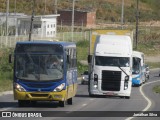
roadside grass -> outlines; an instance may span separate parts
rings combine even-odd
[[[12,72],[4,72],[0,71],[0,92],[5,91],[12,90],[12,79],[13,77]]]
[[[139,43],[137,48],[139,52],[140,51],[142,52],[146,55],[149,56],[153,56],[159,54],[160,54],[160,40],[158,41],[159,40],[155,41],[151,41],[147,42],[147,41],[144,43]]]
[[[7,79],[9,80],[6,79],[6,80],[1,79],[0,82],[0,92],[12,90],[12,80]]]
[[[78,76],[80,76],[84,71],[88,70],[88,66],[81,63],[81,61],[84,61],[82,60],[87,61],[88,52],[89,46],[89,41],[85,40],[83,41],[81,41],[77,42],[76,46],[77,44],[77,61],[78,65],[77,63],[78,67]]]
[[[157,85],[153,87],[153,91],[156,93],[159,93],[160,95],[160,85]]]
[[[160,68],[160,62],[146,62],[146,65],[147,63],[150,68],[151,69],[156,68]]]

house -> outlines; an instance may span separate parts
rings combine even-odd
[[[96,12],[93,10],[75,10],[74,13],[74,25],[77,26],[92,27],[95,25],[96,17]],[[60,13],[60,17],[58,17],[58,25],[66,25],[71,26],[72,22],[72,10],[59,10],[58,13],[59,15]]]
[[[28,16],[23,13],[8,13],[8,26],[16,26],[16,24],[17,18],[26,16]],[[6,13],[4,13],[0,12],[0,25],[5,24],[6,20]]]
[[[55,37],[57,32],[57,18],[59,15],[60,14],[56,14],[54,15],[44,15],[34,16],[34,18],[32,26],[32,33],[34,36],[43,37]],[[17,25],[18,23],[16,30],[16,35],[25,35],[29,34],[30,30],[31,20],[31,16],[24,16],[26,17],[22,17],[18,18]]]

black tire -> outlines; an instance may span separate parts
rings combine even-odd
[[[74,104],[72,102],[72,98],[69,98],[67,101],[68,106],[69,105],[70,105]]]
[[[38,101],[31,101],[31,106],[36,106],[37,102]]]
[[[30,102],[26,100],[18,100],[18,106],[20,107],[24,107],[28,106]]]
[[[83,86],[84,82],[84,81],[82,81],[81,83]]]
[[[125,96],[125,99],[130,99],[130,96]]]
[[[122,99],[126,98],[124,96],[120,96],[121,100]]]
[[[65,107],[65,101],[59,101],[59,106],[61,107]]]
[[[92,97],[96,97],[96,95],[94,95],[90,93],[89,92],[89,96]]]

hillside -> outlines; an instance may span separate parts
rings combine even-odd
[[[75,9],[93,9],[97,11],[97,20],[100,21],[106,21],[119,22],[121,17],[121,0],[80,0],[75,2]],[[139,0],[140,18],[141,21],[145,21],[160,20],[160,12],[158,12],[160,9],[160,0]],[[16,12],[26,13],[27,14],[31,14],[32,12],[32,7],[33,3],[32,0],[10,0],[10,12],[14,12],[15,10],[15,1],[17,2],[16,7]],[[35,8],[36,6],[35,13],[38,14],[50,14],[54,13],[54,7],[55,9],[54,0],[43,0],[36,0],[36,3]],[[133,22],[135,21],[136,5],[136,1],[138,0],[124,0],[125,4],[124,10],[124,14],[125,22]],[[57,0],[57,9],[71,9],[72,7],[72,0]],[[0,0],[0,12],[6,12],[6,0]],[[45,4],[46,5],[46,8],[45,10]],[[46,4],[45,3],[45,1],[46,1]]]

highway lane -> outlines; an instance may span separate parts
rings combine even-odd
[[[160,111],[160,94],[154,93],[153,91],[153,87],[157,85],[160,85],[160,78],[158,75],[159,75],[159,70],[154,70],[156,71],[151,71],[151,76],[149,77],[151,77],[149,81],[145,84],[144,84],[143,88],[143,92],[144,92],[147,98],[149,98],[152,103],[151,107],[147,110],[150,111],[152,114],[152,111]],[[154,117],[150,118],[152,117],[145,117],[141,118],[133,118],[133,120],[159,120],[160,118]],[[158,81],[159,81],[159,82],[155,82]]]
[[[73,110],[74,111],[142,111],[148,104],[148,103],[141,94],[139,90],[139,87],[134,87],[132,88],[131,99],[122,99],[118,97],[106,97],[94,98],[90,98],[88,95],[87,85],[79,85],[78,90],[76,97],[74,97],[73,101],[73,105],[66,105],[65,108],[60,108],[56,102],[38,102],[36,106],[19,108],[17,105],[16,101],[13,100],[13,96],[12,95],[8,95],[0,96],[0,111],[36,111],[66,111],[67,114],[74,114]],[[154,85],[150,85],[150,84],[143,87],[143,90],[146,95],[152,98],[154,98],[156,97],[151,95],[153,95],[152,89],[153,88],[151,87],[158,83],[154,83]],[[151,100],[153,104],[152,105],[149,110],[158,110],[159,106],[157,105],[159,102],[157,99],[160,96],[156,95],[157,97],[155,101],[154,99]],[[151,71],[150,79],[148,82],[159,80],[160,78],[156,76],[157,72],[158,71],[153,71],[152,73]],[[84,117],[77,117],[76,119],[93,119],[93,120],[98,118],[96,117],[92,118]],[[61,117],[55,117],[53,118],[44,118],[50,120],[58,119],[62,119]],[[115,117],[114,119],[120,120],[120,119],[123,120],[127,118],[128,117],[124,117],[118,118],[120,117]],[[68,118],[64,118],[64,119],[75,120],[75,118],[76,117],[66,117]],[[91,113],[94,115],[98,114],[100,113],[94,112]],[[99,120],[104,119],[106,119],[105,117],[100,117]],[[37,118],[41,120],[45,119],[43,118]],[[107,119],[108,120],[109,118],[110,117],[107,117]],[[4,119],[5,118],[0,118],[0,119]],[[18,119],[16,118],[11,118],[14,119]],[[156,118],[152,118],[153,119],[158,119]],[[138,118],[134,118],[132,119],[136,119]],[[151,118],[147,118],[147,119],[151,119]],[[109,119],[113,119],[114,118],[111,118]],[[61,116],[61,115],[62,114],[58,115]]]

